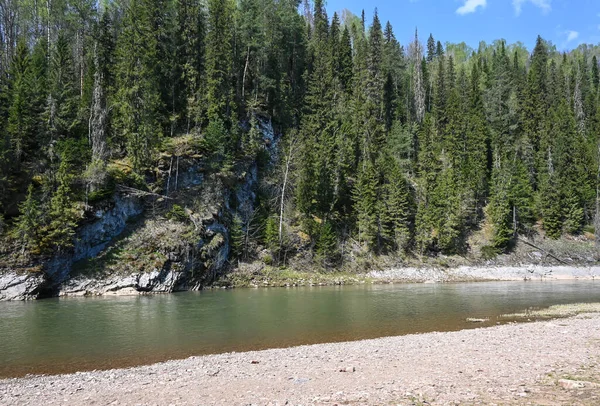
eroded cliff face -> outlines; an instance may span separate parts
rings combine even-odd
[[[168,155],[162,156],[152,193],[137,193],[128,189],[118,191],[110,198],[89,209],[77,230],[73,248],[65,253],[17,267],[6,266],[0,270],[0,300],[26,300],[52,296],[70,296],[120,294],[164,293],[185,290],[197,290],[215,280],[228,264],[231,249],[230,238],[231,219],[237,214],[244,220],[253,213],[258,183],[258,170],[255,163],[234,168],[226,173],[209,170],[201,157],[183,154],[178,156]],[[265,121],[260,123],[270,153],[274,150],[273,130],[269,122]]]

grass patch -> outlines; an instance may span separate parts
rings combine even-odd
[[[319,273],[317,272],[303,272],[288,268],[278,268],[270,266],[266,266],[262,269],[254,272],[236,271],[226,275],[217,282],[214,286],[245,287],[255,287],[259,286],[266,287],[314,286],[341,285],[353,285],[373,282],[370,278],[360,275],[344,272]]]
[[[573,304],[556,305],[543,309],[528,309],[523,313],[505,314],[500,317],[513,319],[532,318],[542,319],[557,318],[561,318],[570,317],[585,313],[600,313],[600,303],[577,303]]]

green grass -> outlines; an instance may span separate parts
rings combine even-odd
[[[251,272],[237,271],[226,275],[214,285],[217,286],[242,287],[253,287],[257,286],[264,287],[310,286],[321,285],[346,285],[372,283],[371,279],[362,275],[358,275],[345,272],[320,273],[314,272],[303,272],[288,268],[279,268],[267,266],[257,272]]]
[[[600,303],[575,303],[577,304],[556,305],[543,309],[529,309],[523,313],[507,314],[500,316],[506,318],[513,318],[517,319],[524,318],[537,318],[542,319],[571,317],[579,314],[588,313],[600,313]]]

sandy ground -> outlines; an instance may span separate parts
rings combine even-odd
[[[197,357],[129,369],[87,372],[58,376],[42,376],[0,380],[0,405],[49,405],[58,404],[81,405],[319,405],[414,405],[479,404],[600,405],[600,314],[584,314],[573,318],[521,324],[513,324],[455,332],[422,334],[343,343],[327,344],[242,353],[234,353]]]

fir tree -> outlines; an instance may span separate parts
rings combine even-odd
[[[47,125],[46,131],[50,140],[58,140],[68,138],[75,138],[80,135],[81,129],[78,114],[78,106],[79,102],[76,84],[76,77],[73,68],[72,56],[69,42],[64,35],[60,35],[54,46],[50,59],[49,70],[49,93],[46,105],[45,118]]]
[[[70,172],[70,166],[67,159],[62,159],[56,176],[58,185],[50,201],[48,213],[48,224],[43,230],[43,235],[41,245],[45,250],[54,250],[63,251],[72,247],[79,216],[73,201],[72,188],[71,190],[72,175]]]
[[[35,138],[35,125],[36,117],[31,115],[35,113],[32,103],[33,94],[31,87],[31,65],[29,53],[26,45],[22,40],[17,45],[16,54],[11,67],[11,72],[12,86],[10,98],[11,100],[8,115],[7,131],[10,137],[12,145],[12,149],[18,162],[20,162],[24,154],[31,151]]]
[[[206,64],[208,116],[209,120],[221,119],[229,127],[235,108],[234,104],[233,67],[232,51],[233,47],[234,5],[232,0],[208,0],[208,16],[207,23],[208,29],[206,39]]]
[[[163,109],[159,85],[159,74],[157,67],[158,42],[153,29],[153,9],[152,0],[132,0],[124,18],[125,28],[119,39],[117,50],[117,95],[116,127],[125,142],[126,150],[132,161],[134,168],[139,171],[148,165],[154,148],[158,143],[162,135],[162,118],[160,113]]]
[[[317,258],[321,259],[325,266],[337,256],[337,251],[338,243],[336,234],[330,222],[326,222],[321,225],[319,233],[319,237],[316,246],[316,250]]]
[[[14,234],[21,244],[23,253],[26,249],[36,252],[39,238],[38,230],[40,226],[40,218],[41,212],[38,203],[33,194],[33,185],[29,184],[26,198],[19,207],[20,216],[17,219],[14,229]]]
[[[436,42],[432,34],[430,34],[430,35],[427,42],[427,62],[430,63],[432,62],[436,55]]]
[[[378,218],[377,214],[378,200],[378,181],[377,173],[374,166],[369,160],[365,160],[362,164],[354,192],[355,208],[357,217],[358,237],[360,242],[366,244],[368,248],[372,250],[377,246],[378,230]]]
[[[231,257],[236,259],[240,259],[244,254],[244,236],[243,223],[241,218],[237,213],[233,217],[230,227],[229,234],[229,238],[231,246]]]

